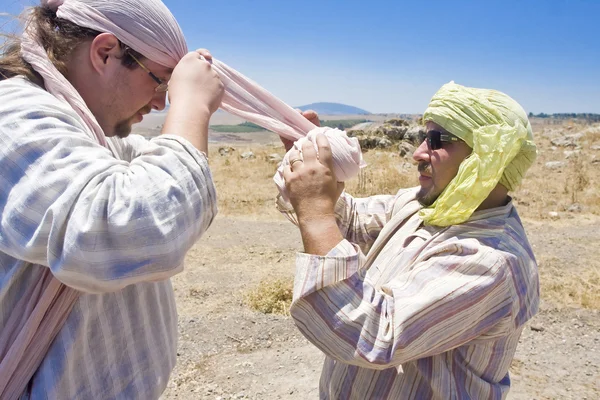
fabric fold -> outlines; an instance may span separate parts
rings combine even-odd
[[[309,121],[297,111],[247,77],[220,61],[213,59],[212,64],[214,69],[218,74],[225,87],[225,91],[221,107],[225,111],[238,116],[277,134],[286,139],[295,141],[294,148],[300,152],[304,143],[310,140],[316,147],[316,138],[318,134],[324,134],[330,143],[334,165],[334,173],[339,182],[344,182],[357,176],[361,168],[367,166],[362,157],[360,145],[357,139],[349,137],[346,132],[338,129],[325,127],[318,127]],[[289,163],[289,151],[284,157],[273,178],[283,200],[289,202],[283,176],[283,170]]]

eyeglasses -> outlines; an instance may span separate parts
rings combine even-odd
[[[425,133],[421,133],[419,136],[419,143],[421,143],[425,140],[427,140],[428,146],[433,150],[437,150],[442,148],[442,143],[447,142],[445,143],[452,142],[457,142],[461,140],[457,137],[451,134],[438,131],[432,130]]]
[[[167,91],[168,89],[168,83],[163,81],[154,74],[140,61],[130,52],[127,52],[128,55],[132,57],[132,58],[143,70],[149,74],[149,76],[159,85],[155,88],[155,92],[159,93],[163,93]]]

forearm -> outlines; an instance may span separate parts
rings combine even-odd
[[[192,106],[193,102],[180,101],[171,105],[162,129],[162,134],[170,134],[182,137],[191,143],[198,150],[208,154],[208,139],[209,123],[211,114],[209,110],[198,110],[197,105]]]
[[[505,335],[513,325],[510,313],[511,303],[507,290],[503,273],[498,265],[491,265],[483,276],[473,275],[472,268],[483,269],[477,261],[457,267],[451,258],[440,263],[435,261],[409,266],[380,265],[381,270],[398,269],[394,279],[380,286],[375,284],[361,272],[364,258],[344,240],[325,257],[298,254],[293,302],[290,311],[301,333],[328,356],[349,364],[372,369],[383,369],[393,367],[408,361],[437,354],[459,346],[481,335]]]
[[[55,275],[65,283],[80,290],[94,292],[117,290],[129,284],[166,278],[178,272],[186,252],[209,226],[216,213],[216,195],[206,157],[183,140],[162,136],[147,143],[141,155],[130,163],[114,159],[105,149],[73,134],[63,134],[65,138],[54,143],[42,141],[19,147],[13,154],[29,154],[34,148],[37,154],[43,154],[35,164],[28,164],[25,159],[19,164],[0,161],[0,165],[15,176],[24,176],[13,186],[5,186],[0,191],[5,198],[10,193],[19,193],[22,201],[11,201],[3,204],[2,236],[0,244],[6,253],[21,260],[50,267]],[[55,159],[55,152],[68,155]],[[20,168],[27,168],[28,174],[24,174]],[[22,204],[34,205],[25,209]],[[42,151],[51,146],[53,151]]]
[[[70,220],[75,221],[87,220],[86,224],[70,224],[64,232],[65,240],[60,237],[53,238],[52,243],[73,243],[58,249],[62,257],[49,259],[50,266],[59,278],[72,286],[76,285],[87,291],[111,291],[135,283],[165,279],[179,272],[186,253],[213,221],[217,211],[215,189],[205,156],[180,140],[162,136],[153,140],[145,155],[135,160],[125,169],[112,173],[82,193],[72,207]],[[106,210],[105,214],[94,210]]]

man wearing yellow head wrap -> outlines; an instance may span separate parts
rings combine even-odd
[[[537,312],[539,299],[537,265],[520,219],[507,192],[516,188],[535,159],[536,151],[531,128],[523,109],[510,97],[497,91],[464,87],[450,82],[435,94],[423,116],[427,132],[413,156],[418,165],[420,187],[400,190],[397,194],[357,199],[345,193],[333,174],[328,141],[322,137],[318,139],[318,155],[309,145],[302,149],[304,158],[287,167],[284,175],[294,213],[284,210],[299,226],[306,252],[297,254],[297,269],[291,314],[301,332],[326,355],[320,386],[320,398],[328,399],[505,399],[510,387],[509,368],[524,324]]]
[[[451,83],[445,85],[435,94],[423,117],[424,121],[432,123],[462,140],[473,151],[461,164],[455,177],[440,194],[434,192],[424,196],[427,189],[423,187],[419,195],[429,207],[420,212],[425,222],[433,225],[444,226],[465,222],[478,207],[492,194],[493,200],[502,202],[506,197],[506,191],[515,189],[520,183],[526,171],[536,158],[536,147],[533,141],[531,126],[524,111],[520,105],[506,94],[493,90],[470,88]],[[431,205],[426,202],[433,198],[438,198]]]

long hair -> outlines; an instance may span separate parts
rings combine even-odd
[[[66,76],[68,69],[69,57],[78,46],[89,40],[93,40],[100,32],[88,28],[82,27],[64,19],[57,17],[56,12],[46,7],[38,6],[25,11],[23,15],[28,24],[34,24],[36,28],[37,38],[47,53],[49,59],[59,72]],[[3,34],[7,39],[0,49],[0,80],[6,79],[16,76],[21,75],[41,86],[44,84],[41,77],[21,55],[21,44],[19,36]],[[144,59],[142,55],[128,48],[123,54],[121,59],[124,66],[131,69],[137,68],[137,64],[129,54],[132,54],[139,59]]]

